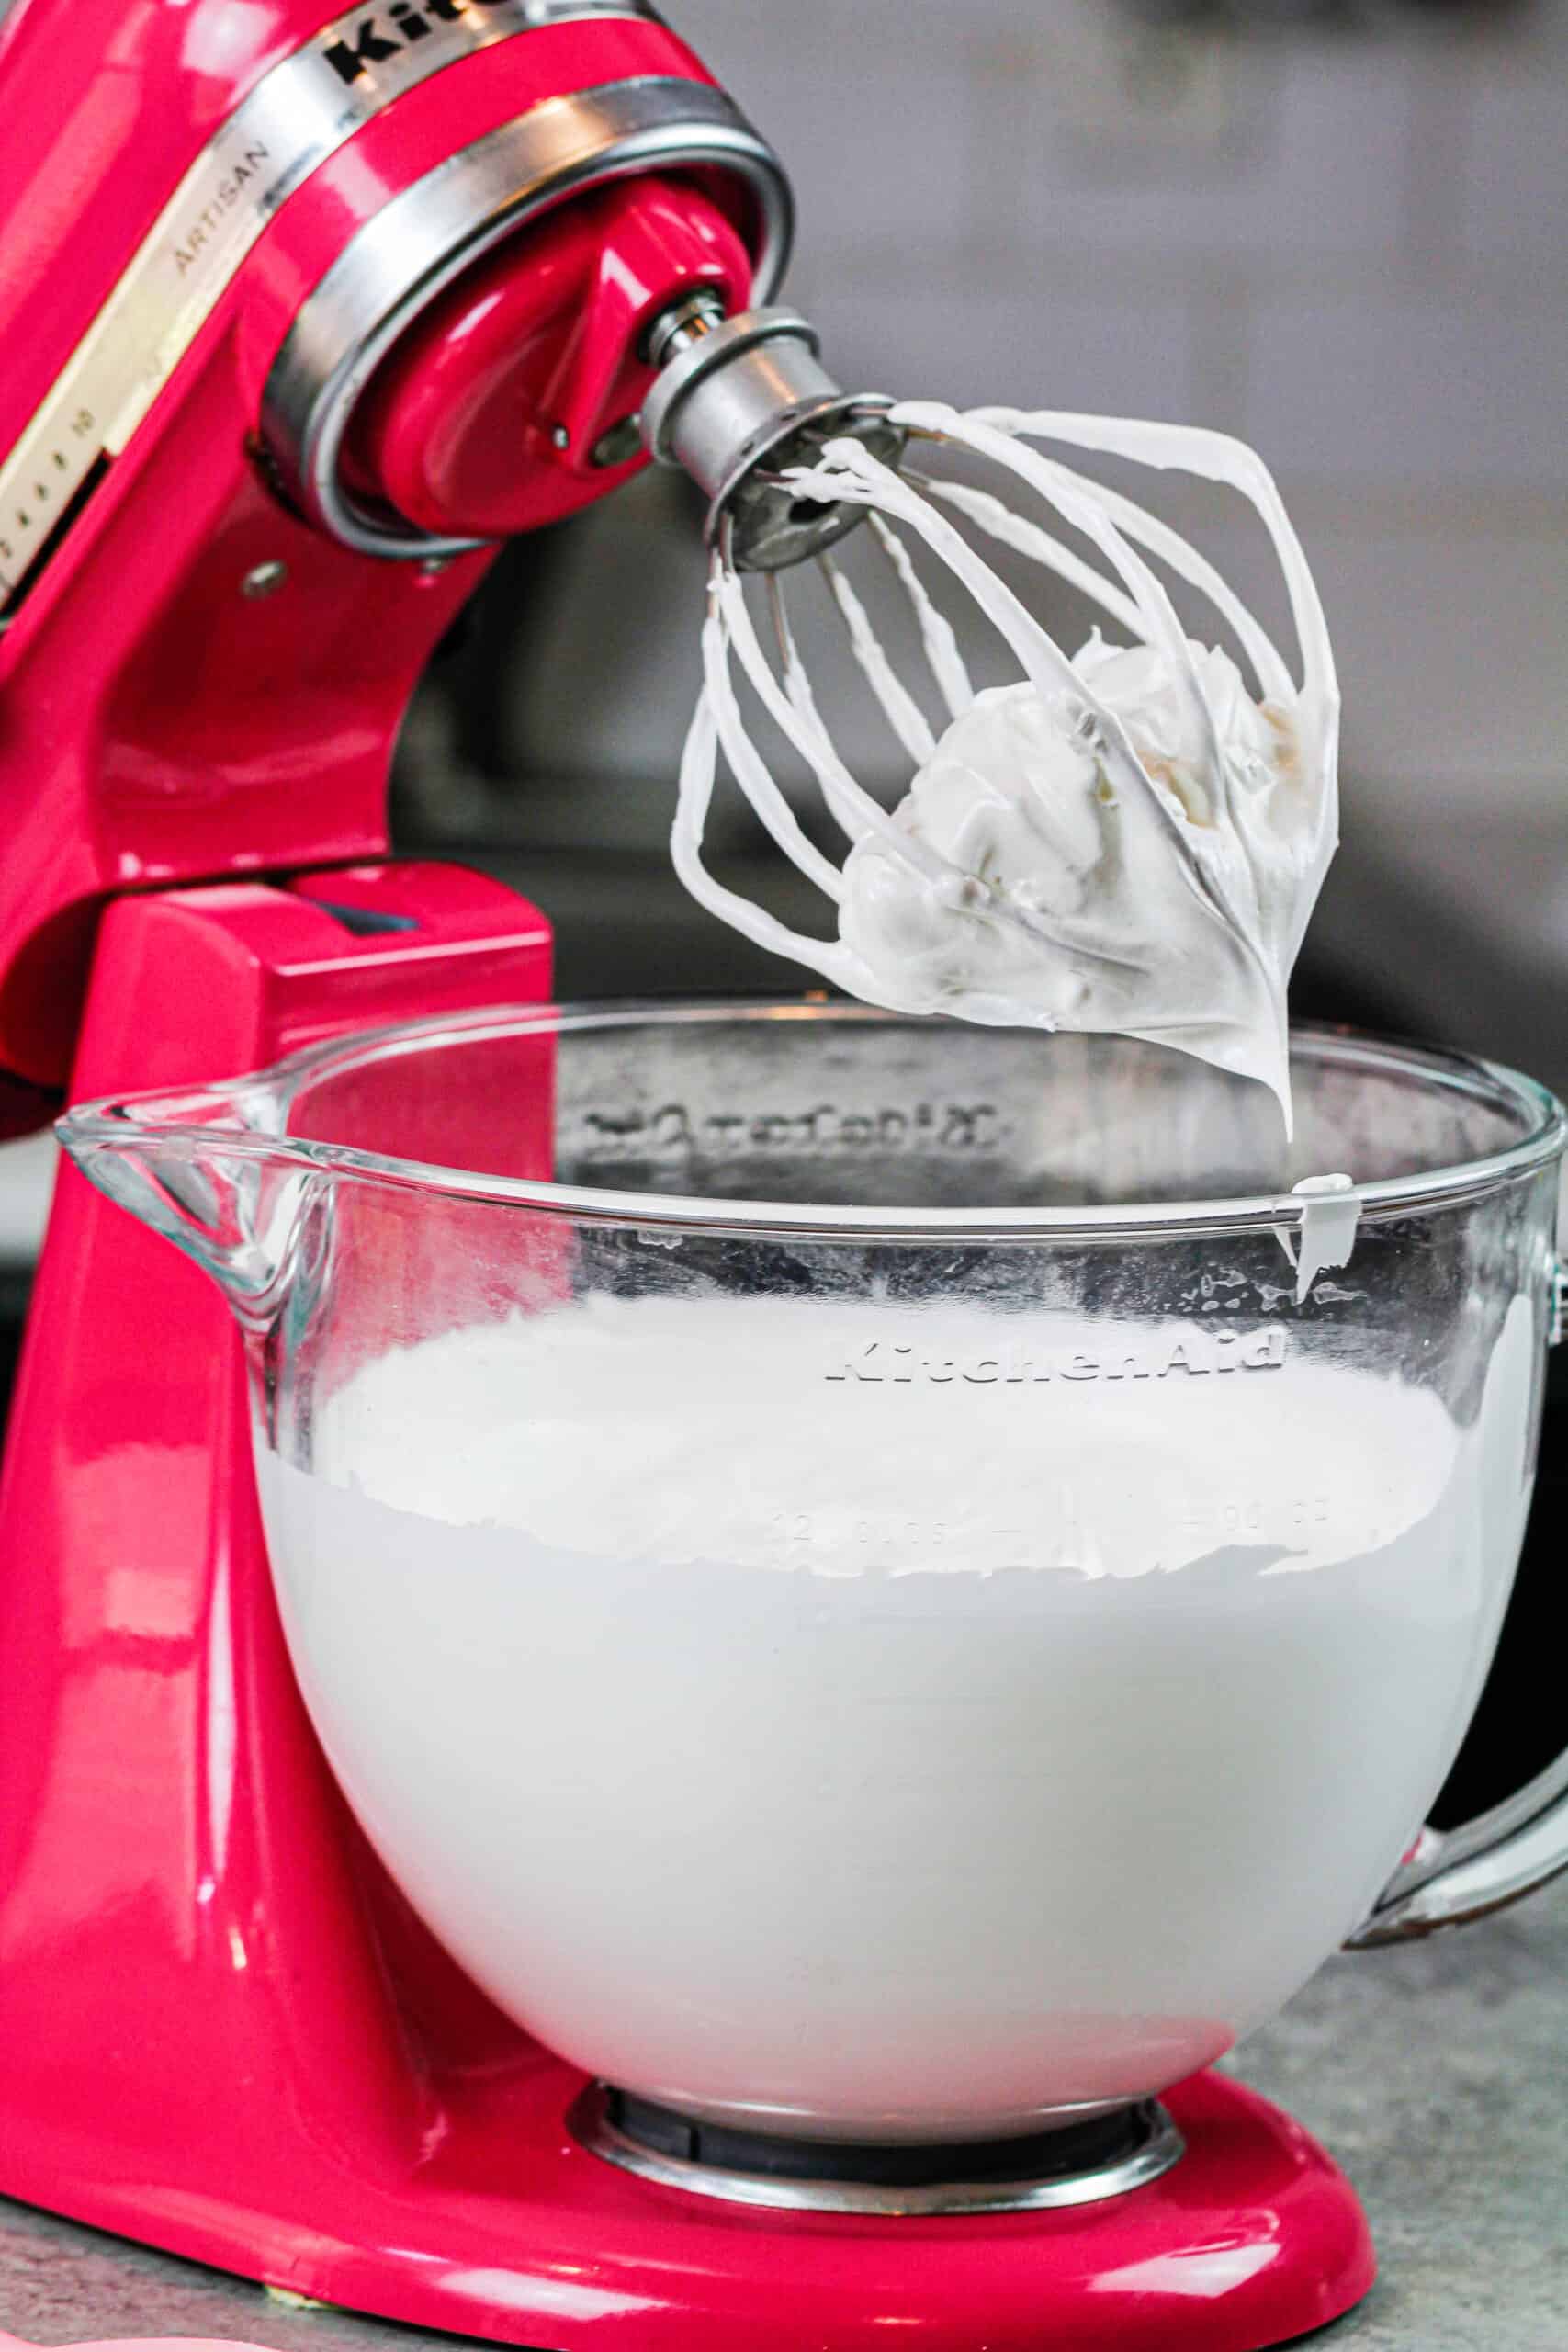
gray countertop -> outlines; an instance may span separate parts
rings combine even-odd
[[[1383,2278],[1360,2310],[1318,2340],[1332,2352],[1557,2352],[1568,2339],[1568,1880],[1500,1918],[1401,1952],[1334,1961],[1273,2027],[1247,2044],[1237,2072],[1289,2106],[1343,2160],[1369,2207],[1382,2257]],[[282,2352],[413,2352],[440,2339],[328,2311],[289,2308],[252,2287],[0,2200],[0,2327],[45,2346],[123,2335],[231,2336]]]

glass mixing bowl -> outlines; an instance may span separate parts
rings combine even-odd
[[[260,1494],[287,1640],[312,1720],[344,1792],[389,1871],[458,1962],[525,2028],[593,2075],[695,2118],[797,2137],[892,2143],[1000,2138],[1151,2096],[1229,2049],[1346,1940],[1382,1941],[1495,1907],[1568,1863],[1567,1770],[1457,1834],[1422,1830],[1481,1690],[1507,1600],[1530,1495],[1545,1348],[1561,1306],[1553,1233],[1564,1114],[1540,1089],[1495,1067],[1331,1034],[1296,1039],[1294,1143],[1262,1090],[1168,1052],[1119,1039],[979,1031],[823,1002],[502,1011],[332,1044],[236,1084],[75,1111],[62,1134],[85,1172],[217,1277],[248,1335]]]

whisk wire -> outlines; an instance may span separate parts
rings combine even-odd
[[[952,718],[959,718],[973,706],[976,692],[959,649],[956,632],[937,608],[913,564],[904,542],[882,515],[873,510],[867,517],[871,535],[887,559],[911,608],[933,680]]]
[[[1303,679],[1295,698],[1318,729],[1317,749],[1332,756],[1332,730],[1338,709],[1338,688],[1322,604],[1300,540],[1267,466],[1246,443],[1207,428],[1066,413],[990,406],[973,411],[973,421],[1015,437],[1071,442],[1083,448],[1130,458],[1143,465],[1179,469],[1239,491],[1250,501],[1269,533],[1283,575],[1303,662]]]
[[[745,729],[732,684],[722,629],[705,628],[703,648],[705,687],[714,709],[718,740],[738,783],[771,837],[793,865],[837,904],[842,899],[843,887],[840,872],[810,841]]]
[[[717,614],[746,674],[770,717],[811,769],[832,812],[852,842],[874,833],[902,860],[928,876],[942,870],[943,862],[897,830],[886,810],[858,783],[836,752],[821,723],[807,676],[796,652],[794,656],[795,692],[784,692],[761,650],[739,575],[727,575],[717,582]]]
[[[671,832],[671,858],[679,878],[696,901],[763,950],[794,962],[807,962],[850,994],[860,994],[872,979],[861,959],[838,943],[812,940],[787,926],[758,904],[719,883],[705,865],[701,849],[716,775],[717,721],[705,693],[694,716],[682,760],[677,810]],[[709,616],[704,634],[720,635],[716,619]]]
[[[1007,546],[1050,570],[1095,603],[1105,615],[1132,636],[1139,633],[1137,605],[1090,564],[1032,520],[1006,506],[994,493],[906,468],[906,478],[924,494],[952,506],[996,543]]]
[[[827,553],[817,560],[844,620],[855,659],[898,742],[919,769],[935,753],[936,742],[928,719],[895,671],[883,644],[873,630],[864,606],[833,556]]]
[[[1149,783],[1117,714],[1105,705],[1015,594],[981,560],[945,516],[862,447],[847,441],[829,444],[825,464],[800,477],[801,493],[876,505],[901,517],[933,550],[969,591],[977,605],[1004,639],[1031,683],[1050,701],[1064,701],[1071,713],[1092,714],[1111,786],[1131,792],[1148,791]],[[961,422],[952,412],[931,411],[922,405],[921,415],[934,414],[955,425]]]
[[[984,458],[1090,543],[1098,563],[995,494],[962,481],[894,469],[859,438],[829,439],[780,485],[799,504],[863,511],[910,614],[937,701],[953,723],[977,700],[953,625],[942,615],[914,560],[914,541],[969,594],[1066,739],[1092,749],[1100,797],[1112,808],[1131,802],[1150,842],[1167,842],[1172,886],[1207,936],[1220,924],[1252,967],[1276,1012],[1280,1038],[1264,1052],[1238,1044],[1231,1065],[1278,1081],[1267,1054],[1283,1055],[1280,941],[1292,953],[1332,846],[1338,695],[1315,587],[1271,479],[1253,454],[1224,436],[1192,429],[997,407],[964,414],[935,402],[904,402],[886,413],[903,440],[963,449]],[[948,855],[930,837],[913,799],[894,814],[863,786],[835,746],[800,651],[777,574],[765,582],[775,658],[762,650],[727,523],[722,523],[703,634],[704,693],[682,767],[676,868],[697,899],[769,951],[806,963],[851,993],[915,1012],[958,1009],[973,1020],[1053,1025],[1049,999],[991,993],[978,974],[1004,968],[965,917],[1061,951],[1071,967],[1146,981],[1154,945],[1100,933],[1028,882],[968,849]],[[1239,488],[1259,512],[1283,569],[1302,657],[1302,686],[1269,636],[1208,561],[1169,525],[1027,442],[1076,441],[1079,447],[1182,469]],[[1073,661],[961,530],[1009,547],[1087,595],[1118,630],[1156,655],[1160,692],[1177,697],[1137,719],[1144,756],[1135,750],[1123,708],[1128,685],[1096,690],[1099,667]],[[811,940],[724,887],[705,868],[703,846],[721,752],[737,785],[794,867],[840,909],[840,937]],[[1244,733],[1232,740],[1221,725],[1224,667],[1190,639],[1155,563],[1204,597],[1228,628],[1294,742],[1299,764],[1270,767]],[[924,771],[940,747],[927,709],[892,660],[840,561],[818,559],[852,653],[903,754]],[[818,786],[850,848],[842,871],[807,836],[747,729],[734,666]],[[855,906],[922,927],[953,919],[951,961],[933,978],[901,953],[888,962]],[[1255,788],[1269,771],[1307,798],[1293,802],[1289,845],[1269,836],[1269,795]],[[1184,1025],[1144,989],[1135,1035]],[[1028,820],[1045,842],[1070,803],[1032,802]],[[897,875],[917,882],[918,915],[898,897]],[[1120,833],[1107,831],[1103,854],[1120,872]],[[851,867],[876,895],[850,899]]]
[[[1088,486],[1072,469],[1023,447],[996,428],[970,419],[968,432],[973,447],[1035,490],[1070,523],[1092,539],[1118,572],[1140,616],[1138,634],[1165,656],[1179,681],[1206,754],[1205,764],[1223,814],[1229,814],[1229,774],[1214,715],[1197,672],[1191,643],[1177,615],[1168,592],[1104,509],[1100,497],[1085,495]],[[1142,772],[1145,782],[1168,791],[1171,788]],[[1194,810],[1187,812],[1205,821],[1213,812]]]

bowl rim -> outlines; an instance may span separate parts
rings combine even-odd
[[[635,998],[571,1003],[506,1003],[349,1033],[303,1048],[265,1069],[210,1085],[99,1099],[70,1109],[55,1125],[62,1148],[79,1163],[132,1147],[129,1128],[155,1142],[160,1158],[263,1162],[350,1181],[525,1209],[576,1222],[652,1231],[852,1241],[1119,1239],[1301,1227],[1314,1204],[1298,1193],[1073,1207],[956,1209],[849,1206],[612,1189],[490,1175],[288,1135],[287,1117],[303,1090],[329,1075],[454,1043],[543,1032],[558,1035],[605,1028],[812,1020],[852,1025],[964,1026],[812,993],[805,996]],[[1349,1069],[1372,1068],[1449,1087],[1522,1117],[1527,1132],[1505,1149],[1414,1175],[1352,1183],[1333,1196],[1373,1222],[1473,1200],[1537,1173],[1568,1152],[1568,1109],[1543,1085],[1492,1059],[1324,1024],[1292,1024],[1292,1048]]]

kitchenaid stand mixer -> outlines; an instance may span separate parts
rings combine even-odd
[[[788,248],[790,199],[779,165],[684,46],[638,0],[434,0],[321,22],[308,0],[123,9],[96,56],[60,0],[20,0],[0,37],[0,70],[33,125],[7,192],[0,277],[7,358],[0,408],[0,785],[8,829],[0,926],[0,1061],[16,1132],[58,1101],[197,1083],[355,1030],[550,995],[548,924],[511,892],[455,868],[384,863],[386,765],[408,693],[501,540],[613,490],[642,462],[635,420],[700,482],[760,568],[829,546],[852,518],[793,500],[777,469],[835,432],[896,455],[885,402],[840,394],[803,320],[767,310]],[[244,1361],[226,1307],[197,1272],[67,1171],[51,1223],[6,1464],[0,1819],[0,2190],[318,2299],[557,2352],[612,2330],[637,2352],[849,2352],[894,2321],[950,2351],[1138,2343],[1247,2352],[1336,2317],[1371,2283],[1371,2242],[1348,2185],[1300,2129],[1235,2084],[1202,2075],[1147,2116],[1098,2120],[955,2177],[952,2152],[886,2164],[870,2183],[792,2177],[750,2207],[702,2192],[759,2154],[592,2092],[488,2004],[421,1924],[369,1851],[314,1744],[282,1645],[252,1485]],[[548,1122],[516,1102],[515,1173],[550,1175]]]

